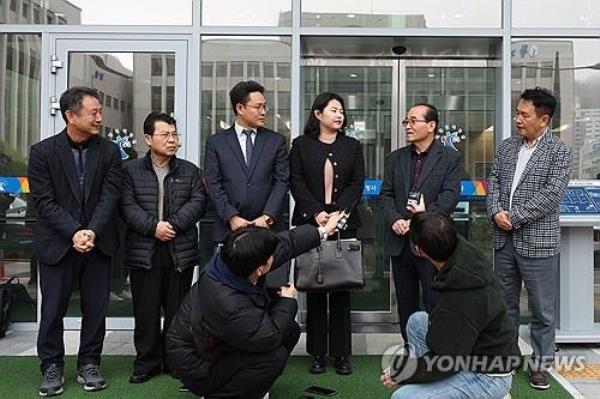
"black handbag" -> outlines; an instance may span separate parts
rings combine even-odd
[[[313,292],[320,292],[334,290],[345,290],[361,288],[365,285],[361,241],[356,239],[341,239],[338,232],[338,239],[334,241],[325,241],[318,247],[296,257],[294,274],[295,280],[295,286],[298,291]]]

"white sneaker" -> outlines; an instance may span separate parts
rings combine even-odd
[[[267,392],[263,398],[264,399],[269,399],[269,392]]]

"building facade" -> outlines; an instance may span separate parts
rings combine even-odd
[[[347,99],[348,133],[359,139],[364,147],[368,187],[382,180],[385,155],[405,144],[401,120],[412,103],[431,102],[441,111],[441,126],[436,138],[463,155],[463,193],[454,217],[461,233],[491,256],[490,226],[485,211],[485,180],[493,163],[495,148],[504,139],[515,134],[512,115],[521,90],[541,85],[553,91],[561,103],[551,129],[574,148],[573,179],[596,179],[600,173],[600,4],[595,0],[577,0],[569,4],[558,0],[424,0],[415,4],[377,0],[365,1],[267,0],[250,3],[237,0],[149,0],[142,3],[131,0],[0,0],[0,191],[5,209],[0,215],[0,277],[16,275],[29,284],[30,296],[37,297],[36,261],[30,252],[35,214],[30,206],[26,177],[28,146],[64,128],[56,103],[61,92],[71,85],[86,85],[98,89],[105,109],[103,133],[122,144],[124,160],[142,155],[146,151],[141,130],[144,117],[152,110],[173,113],[184,139],[178,155],[202,166],[206,138],[217,130],[228,127],[234,119],[227,91],[239,80],[253,79],[263,83],[270,108],[267,125],[291,140],[301,133],[312,99],[322,91],[335,91]],[[395,329],[396,312],[389,263],[382,246],[384,231],[381,205],[376,190],[366,194],[358,208],[365,225],[358,233],[364,244],[368,283],[362,291],[353,294],[355,330]],[[121,265],[122,253],[114,259],[109,328],[133,328],[127,272]],[[210,211],[200,224],[204,260],[211,254],[210,229],[214,213]],[[35,328],[37,310],[24,307],[14,313],[22,328]],[[75,306],[68,312],[67,328],[77,328],[78,312]]]

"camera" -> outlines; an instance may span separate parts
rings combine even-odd
[[[412,191],[408,193],[408,196],[407,205],[415,207],[418,206],[419,202],[420,202],[421,194],[420,192]]]

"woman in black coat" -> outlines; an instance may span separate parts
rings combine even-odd
[[[358,140],[345,136],[344,131],[346,124],[343,99],[335,93],[322,93],[314,101],[303,135],[293,141],[290,153],[290,180],[291,192],[295,200],[295,207],[292,221],[294,225],[312,224],[316,226],[325,224],[329,218],[341,211],[352,211],[348,221],[348,229],[342,232],[342,238],[355,238],[360,221],[355,208],[361,197],[364,181],[364,166],[362,146]],[[352,368],[349,358],[351,354],[351,310],[349,291],[332,291],[324,293],[307,293],[307,352],[314,357],[308,371],[314,374],[323,373],[326,367],[325,358],[329,343],[329,355],[335,359],[334,366],[338,374],[347,375],[352,373]],[[329,321],[327,320],[328,300],[329,298]]]

